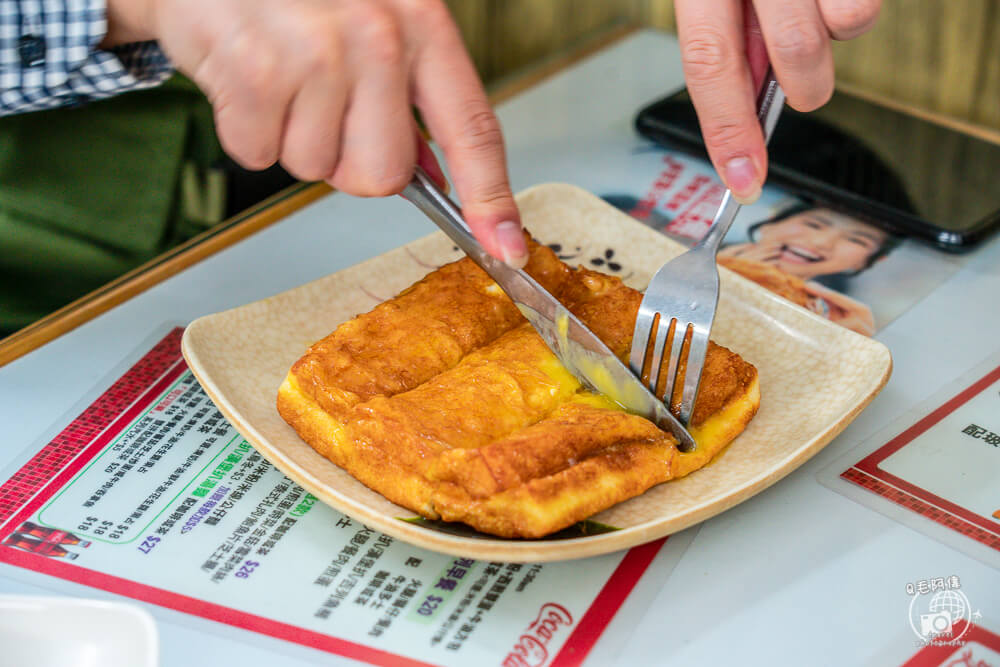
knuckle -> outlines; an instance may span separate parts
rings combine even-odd
[[[240,153],[242,160],[242,164],[247,168],[253,170],[263,170],[273,165],[276,161],[276,155],[273,147],[264,145],[251,145],[244,148]]]
[[[379,63],[389,65],[397,65],[403,61],[405,52],[402,29],[393,13],[375,4],[365,5],[358,20],[359,36],[367,47],[366,57],[370,58]]]
[[[517,210],[509,187],[505,181],[491,181],[491,182],[475,184],[472,190],[472,194],[475,201],[475,205],[477,209],[489,208],[499,210]]]
[[[315,182],[324,181],[329,177],[333,170],[324,165],[314,164],[307,164],[303,165],[296,163],[282,160],[282,165],[284,169],[298,180],[306,182]]]
[[[228,120],[225,108],[216,110],[216,122],[219,141],[224,151],[243,167],[252,170],[260,170],[269,167],[275,163],[278,158],[276,144],[267,137],[254,135],[248,137],[245,131]]]
[[[300,38],[300,46],[305,54],[306,62],[311,69],[327,72],[338,72],[342,69],[343,59],[341,43],[337,37],[336,30],[326,28],[320,25],[316,25],[304,31]]]
[[[682,65],[687,79],[694,84],[703,84],[714,80],[721,75],[725,73],[730,66],[732,51],[728,41],[715,29],[706,27],[692,26],[689,33],[682,46]]]
[[[242,166],[250,170],[260,170],[268,168],[276,162],[276,152],[273,146],[262,142],[244,141],[233,137],[225,138],[224,134],[220,132],[220,142],[228,154]]]
[[[484,104],[472,109],[465,117],[460,135],[460,147],[468,152],[492,154],[502,149],[502,132],[499,122],[492,110]]]
[[[818,24],[814,22],[796,18],[787,20],[777,27],[773,43],[774,53],[775,58],[783,63],[797,65],[804,62],[814,62],[820,58],[826,46],[827,37]]]
[[[372,162],[350,156],[345,157],[336,167],[333,173],[333,185],[352,195],[364,197],[382,197],[397,194],[404,189],[412,177],[414,160],[407,160],[405,156],[401,155],[390,159],[383,159]]]
[[[350,173],[339,167],[333,175],[333,185],[338,189],[358,197],[384,197],[396,194],[402,191],[409,182],[412,174],[400,172],[394,175],[383,175]]]
[[[240,86],[256,99],[263,99],[269,97],[270,92],[278,80],[278,61],[273,52],[267,49],[260,49],[243,57],[240,78]]]
[[[374,180],[372,185],[373,189],[377,191],[377,196],[386,196],[398,194],[409,184],[413,174],[413,169],[412,168],[398,170],[391,172],[382,173]]]
[[[753,136],[754,128],[733,118],[720,118],[703,123],[702,129],[706,145],[713,148],[717,151],[730,152],[746,152],[738,150],[746,143],[747,137]]]
[[[301,153],[285,149],[281,159],[281,164],[285,169],[299,180],[310,181],[322,181],[327,179],[334,173],[336,166],[336,158],[327,158],[312,151]]]
[[[881,4],[879,0],[827,0],[821,4],[824,21],[831,34],[838,39],[849,39],[859,35],[867,30],[874,23],[878,16]]]

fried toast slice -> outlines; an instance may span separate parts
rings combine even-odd
[[[310,348],[292,368],[278,392],[278,410],[285,420],[318,452],[391,501],[431,519],[463,522],[483,532],[506,537],[535,538],[550,534],[642,492],[656,484],[679,478],[705,465],[745,428],[760,404],[756,369],[728,349],[710,343],[691,429],[699,447],[692,453],[679,453],[674,438],[647,421],[586,390],[559,362],[498,286],[470,260],[463,259],[438,269],[394,298],[344,324]],[[527,271],[595,331],[621,359],[627,356],[641,294],[614,277],[581,268],[570,269],[548,248],[533,242]]]

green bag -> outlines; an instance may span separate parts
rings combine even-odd
[[[129,93],[87,105],[0,118],[0,333],[11,333],[207,228],[222,218],[224,183],[214,171],[210,211],[196,210],[205,197],[191,192],[203,184],[223,154],[214,133],[210,106],[194,85],[184,77],[176,76],[159,88]]]

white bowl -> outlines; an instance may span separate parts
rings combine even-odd
[[[77,667],[155,667],[159,664],[158,635],[154,621],[150,614],[137,606],[111,601],[38,596],[0,595],[0,665],[31,665],[35,667],[63,667],[70,665]]]

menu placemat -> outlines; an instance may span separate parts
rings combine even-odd
[[[502,664],[511,667],[580,664],[664,543],[662,539],[621,553],[567,563],[519,564],[456,558],[419,549],[377,532],[322,504],[263,459],[219,413],[181,359],[179,328],[172,331],[0,486],[0,562],[374,664],[421,665]]]
[[[867,441],[819,474],[822,483],[996,567],[1000,567],[1000,357],[1000,353],[985,361],[919,407],[909,416]]]

